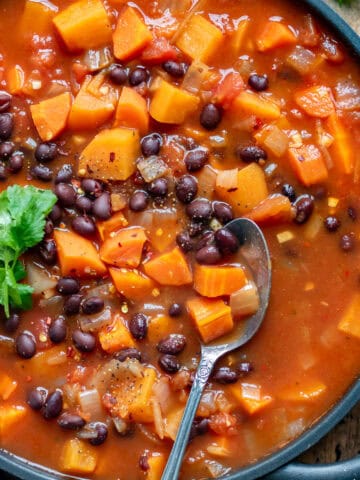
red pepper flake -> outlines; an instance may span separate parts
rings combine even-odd
[[[111,163],[115,161],[115,152],[110,152],[110,154],[109,159]]]
[[[26,382],[31,382],[32,380],[32,376],[28,375],[27,375],[25,379]]]
[[[68,358],[72,358],[74,356],[75,352],[73,348],[74,347],[69,346],[67,349],[67,350],[66,354]]]

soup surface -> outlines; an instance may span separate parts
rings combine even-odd
[[[275,0],[265,3],[254,0],[157,0],[0,1],[0,191],[0,300],[4,308],[0,328],[0,447],[56,471],[99,480],[159,480],[177,430],[199,358],[200,338],[207,343],[233,330],[258,308],[257,290],[238,252],[238,242],[223,226],[232,219],[244,215],[259,223],[269,244],[274,269],[270,307],[260,331],[248,345],[225,358],[217,365],[199,406],[180,479],[215,478],[270,454],[301,434],[342,396],[359,372],[360,236],[360,72],[355,59],[308,13],[292,2]]]

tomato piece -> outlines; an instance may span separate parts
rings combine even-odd
[[[245,86],[244,82],[240,74],[236,72],[231,72],[224,77],[219,84],[216,89],[214,94],[214,98],[215,103],[220,104],[225,110],[229,108],[236,97],[244,90]]]
[[[155,37],[151,43],[146,47],[142,53],[141,60],[149,64],[160,64],[169,60],[176,60],[178,56],[178,52],[176,48],[170,44],[170,43],[166,38],[162,37]]]

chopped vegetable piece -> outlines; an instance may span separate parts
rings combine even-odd
[[[125,180],[131,176],[136,170],[136,160],[140,154],[140,140],[139,133],[136,129],[118,128],[113,129],[106,129],[97,134],[80,155],[79,164],[79,175],[102,180]]]
[[[238,383],[229,387],[230,391],[239,402],[246,412],[250,415],[255,414],[262,410],[268,406],[273,402],[273,398],[267,395],[263,395],[261,391],[261,387],[257,385],[245,383]]]
[[[170,60],[176,60],[178,57],[178,51],[166,38],[162,37],[155,37],[152,41],[143,51],[141,55],[141,58],[144,63],[158,65]]]
[[[147,239],[144,229],[140,227],[129,227],[121,230],[107,238],[100,248],[100,257],[105,263],[113,265],[117,267],[138,267],[141,261],[142,253],[144,245]]]
[[[244,82],[240,74],[236,72],[231,72],[225,76],[217,87],[213,99],[214,103],[219,104],[226,110],[231,106],[235,98],[244,90],[245,86]]]
[[[114,127],[123,126],[138,129],[141,134],[145,134],[148,130],[149,124],[149,115],[146,100],[138,93],[134,89],[124,86],[121,93],[118,104],[115,116]]]
[[[267,97],[248,91],[243,91],[234,100],[229,111],[229,115],[236,117],[241,117],[245,115],[254,115],[259,118],[265,120],[276,120],[280,117],[281,113],[279,106]]]
[[[246,283],[246,276],[244,270],[240,267],[231,267],[198,265],[197,263],[194,272],[194,288],[200,295],[211,298],[220,296],[229,295],[243,287]]]
[[[258,290],[256,285],[253,281],[249,281],[248,283],[238,290],[233,292],[230,296],[230,306],[233,317],[236,318],[251,315],[258,311],[260,302]]]
[[[21,66],[17,65],[16,65],[12,67],[12,68],[8,70],[7,77],[7,83],[8,89],[11,94],[16,95],[21,94],[25,83],[25,75],[24,71]]]
[[[198,297],[188,300],[186,303],[189,313],[202,339],[206,344],[232,331],[233,327],[233,321],[230,307],[226,305],[224,301],[219,299],[210,299]]]
[[[180,124],[184,122],[185,118],[195,112],[198,107],[200,101],[198,97],[172,85],[166,81],[162,80],[159,87],[156,91],[150,105],[150,115],[157,121],[163,123],[176,124]]]
[[[343,314],[340,321],[338,325],[338,329],[342,332],[353,337],[360,339],[360,323],[358,314],[360,305],[360,295],[356,294],[350,304]]]
[[[304,382],[299,379],[296,384],[285,387],[285,389],[279,392],[278,397],[284,400],[294,402],[298,402],[311,401],[325,392],[327,388],[323,382],[315,380],[307,379]]]
[[[70,5],[56,16],[53,20],[55,26],[69,51],[75,51],[99,47],[110,43],[111,39],[111,25],[105,9],[101,0],[80,0]]]
[[[246,35],[247,35],[250,24],[250,19],[245,19],[240,21],[236,29],[231,36],[230,44],[233,51],[236,56],[239,56],[244,46],[245,40]]]
[[[218,178],[216,184],[216,191],[220,198],[229,203],[237,214],[240,215],[247,213],[262,201],[266,199],[268,195],[268,190],[263,169],[255,163],[253,163],[237,171],[237,187],[225,188],[221,182],[222,174],[219,172]]]
[[[326,118],[335,112],[334,103],[331,95],[331,91],[328,87],[322,86],[314,86],[307,89],[296,92],[294,98],[297,105],[301,108],[309,115],[313,117],[320,118]]]
[[[98,221],[96,225],[100,236],[101,240],[104,241],[109,237],[111,233],[115,233],[127,226],[129,222],[127,220],[122,212],[118,212],[112,216],[109,220],[102,221]]]
[[[54,230],[54,237],[57,248],[62,276],[73,275],[80,277],[95,276],[104,276],[107,272],[106,268],[99,256],[99,254],[91,241],[72,232],[61,230]]]
[[[32,118],[39,135],[43,141],[49,141],[57,137],[62,133],[66,126],[71,107],[72,98],[69,92],[66,92],[57,96],[30,106]]]
[[[169,251],[156,256],[144,264],[145,273],[155,280],[161,285],[172,285],[176,286],[185,285],[191,283],[193,279],[191,270],[185,257],[178,246]]]
[[[147,337],[150,343],[154,344],[158,343],[161,339],[165,338],[169,331],[172,325],[172,319],[167,315],[156,315],[158,316],[151,317],[148,323],[148,330]]]
[[[109,120],[115,110],[116,95],[110,86],[105,83],[104,75],[99,75],[95,77],[87,76],[84,80],[80,89],[73,103],[70,113],[68,121],[69,128],[73,130],[89,130],[97,127]]]
[[[124,321],[121,317],[117,315],[114,319],[112,323],[102,328],[99,333],[99,339],[101,346],[106,352],[110,353],[114,353],[124,348],[130,348],[135,346],[135,343],[127,327],[125,326]]]
[[[166,458],[164,454],[158,453],[152,453],[152,455],[151,456],[147,458],[147,463],[149,467],[149,468],[146,473],[146,479],[149,480],[159,480],[161,477],[162,473],[165,468],[166,462]]]
[[[113,34],[114,54],[116,58],[122,61],[126,61],[131,59],[141,52],[152,40],[153,38],[152,34],[138,14],[136,10],[129,6],[126,6],[121,12],[118,18],[116,28]]]
[[[213,24],[200,15],[193,15],[188,22],[186,26],[178,38],[176,42],[177,47],[194,60],[199,60],[206,63],[209,59],[221,46],[223,39],[222,32]]]
[[[26,38],[34,34],[42,36],[50,35],[52,32],[52,19],[57,12],[57,8],[49,2],[47,4],[39,2],[35,0],[26,1],[24,9],[20,19],[18,28],[20,35]]]
[[[60,456],[60,468],[64,473],[77,474],[90,474],[95,471],[97,464],[97,454],[93,448],[83,441],[74,437],[73,439],[67,440],[62,449]]]
[[[317,184],[327,180],[328,176],[328,172],[322,155],[320,151],[316,146],[309,144],[296,147],[289,147],[288,154],[290,164],[298,178],[304,185],[308,186]]]
[[[282,223],[289,223],[293,217],[293,211],[291,203],[289,199],[283,195],[279,194],[272,194],[253,208],[250,213],[247,214],[247,218],[251,219],[260,225],[276,225]]]
[[[231,449],[230,442],[230,438],[226,436],[221,436],[217,438],[216,437],[216,442],[211,443],[206,449],[212,456],[222,458],[226,458],[231,457],[232,452]]]
[[[8,400],[17,387],[17,382],[6,374],[2,372],[0,374],[0,395],[3,401]]]
[[[112,392],[116,400],[116,403],[112,409],[112,414],[115,416],[119,416],[124,419],[130,418],[133,421],[145,423],[153,422],[153,410],[151,400],[153,393],[153,389],[156,379],[156,372],[154,369],[150,368],[141,367],[138,376],[131,374],[130,369],[125,378],[121,378],[119,382],[119,386]]]
[[[334,141],[330,147],[331,158],[334,162],[336,169],[340,172],[346,174],[350,174],[354,171],[355,158],[354,151],[349,133],[347,131],[336,113],[332,113],[328,118],[325,125],[334,139]]]
[[[151,293],[155,287],[154,282],[148,277],[140,272],[136,270],[132,270],[123,268],[118,269],[110,268],[109,271],[112,278],[114,284],[119,293],[120,293],[130,300],[139,300],[145,297]]]
[[[280,23],[279,22],[269,21],[262,29],[256,41],[257,47],[260,52],[266,52],[275,48],[287,46],[295,44],[297,39],[295,35],[287,26]]]
[[[260,145],[265,147],[266,151],[270,152],[277,157],[282,157],[286,152],[288,148],[289,144],[289,139],[287,135],[276,125],[266,125],[254,135],[257,141]]]
[[[0,439],[3,439],[5,434],[7,434],[8,430],[12,428],[16,424],[23,420],[27,412],[24,406],[18,405],[0,405]]]

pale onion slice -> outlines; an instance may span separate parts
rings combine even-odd
[[[235,292],[230,295],[230,306],[232,314],[235,318],[251,315],[257,312],[259,308],[260,303],[258,290],[256,285],[253,281],[249,281],[246,285],[239,290]]]

